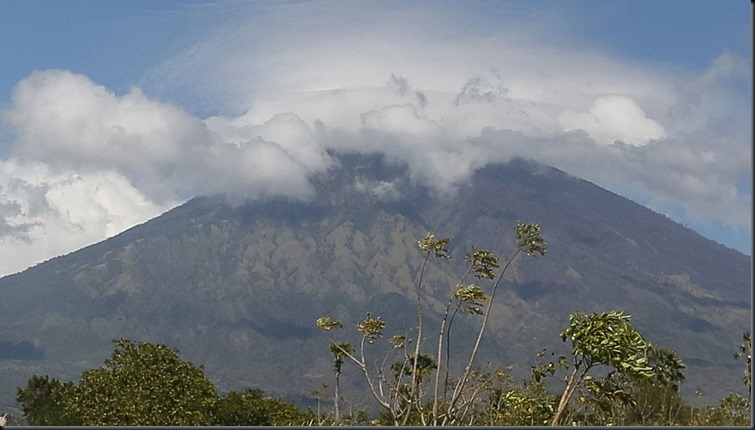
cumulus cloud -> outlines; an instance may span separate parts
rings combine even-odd
[[[629,97],[623,96],[605,96],[597,98],[588,113],[580,113],[567,111],[560,115],[559,121],[565,131],[580,130],[587,132],[590,137],[602,144],[612,144],[616,141],[620,141],[630,145],[639,146],[645,145],[648,141],[661,139],[665,137],[665,130],[659,123],[647,117],[645,112]]]
[[[305,177],[312,171],[324,168],[328,163],[328,156],[313,140],[308,126],[293,115],[280,115],[257,127],[233,126],[231,121],[211,119],[206,122],[190,115],[174,105],[150,99],[137,88],[132,88],[127,94],[117,95],[84,76],[65,71],[53,70],[35,73],[18,84],[13,94],[13,105],[2,115],[17,137],[14,156],[46,163],[54,169],[73,169],[80,172],[110,170],[120,173],[151,199],[159,201],[184,196],[207,193],[223,193],[239,197],[256,197],[262,195],[283,193],[301,198],[312,192]]]
[[[18,141],[17,154],[23,157],[79,168],[86,168],[94,165],[105,168],[138,169],[144,158],[150,158],[157,164],[170,163],[184,147],[189,146],[188,140],[203,138],[201,124],[176,108],[149,100],[136,88],[124,96],[117,97],[102,86],[96,85],[86,77],[65,71],[35,72],[17,85],[13,95],[13,109],[6,112],[4,120],[14,128]]]
[[[378,111],[372,110],[361,114],[361,123],[364,128],[381,131],[387,133],[406,139],[436,139],[443,138],[444,134],[444,129],[437,123],[425,117],[419,115],[415,106],[408,104],[403,105],[392,105],[384,107]]]
[[[79,173],[74,171],[58,169],[54,172],[47,164],[40,162],[22,162],[15,158],[0,162],[0,209],[2,213],[4,226],[12,225],[13,231],[0,236],[0,273],[6,274],[21,270],[36,262],[66,253],[114,235],[159,214],[178,202],[154,203],[148,200],[122,176],[112,172],[95,172]]]
[[[357,177],[354,184],[354,189],[359,192],[369,194],[375,197],[379,200],[389,202],[399,200],[401,197],[401,193],[396,183],[391,181],[378,181],[365,178]]]

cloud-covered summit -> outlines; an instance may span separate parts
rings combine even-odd
[[[80,74],[64,70],[38,70],[17,84],[9,104],[0,113],[4,132],[12,137],[11,153],[0,164],[0,231],[3,274],[106,237],[154,216],[196,194],[226,194],[238,200],[274,195],[306,200],[313,196],[309,176],[337,165],[328,155],[328,149],[384,154],[387,160],[408,164],[410,180],[443,192],[466,180],[477,168],[516,157],[533,158],[633,198],[673,217],[701,223],[715,222],[748,234],[751,230],[751,164],[749,99],[741,95],[752,74],[744,59],[726,52],[702,71],[632,61],[574,43],[559,34],[558,20],[544,21],[549,25],[527,25],[515,11],[497,26],[472,26],[481,16],[445,3],[439,8],[427,8],[416,2],[392,9],[380,3],[362,7],[335,2],[279,3],[220,7],[217,24],[173,56],[154,67],[122,94]],[[389,182],[355,183],[355,189],[393,199],[399,196]]]

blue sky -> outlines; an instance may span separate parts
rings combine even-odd
[[[539,159],[653,208],[723,244],[751,255],[751,114],[752,107],[751,4],[743,0],[523,1],[389,1],[379,2],[299,1],[87,1],[0,1],[0,215],[1,273],[7,273],[106,238],[181,203],[189,195],[224,191],[247,199],[278,193],[305,200],[310,192],[306,175],[329,167],[325,147],[381,152],[410,164],[413,180],[450,189],[487,161],[503,161],[517,155]],[[369,140],[371,129],[392,137],[384,141]]]

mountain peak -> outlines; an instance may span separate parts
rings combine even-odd
[[[522,158],[483,167],[451,193],[439,194],[412,180],[406,167],[379,155],[338,154],[335,167],[312,178],[316,195],[310,202],[272,197],[234,205],[217,196],[199,196],[157,218],[107,240],[0,280],[0,291],[10,307],[0,314],[0,341],[13,345],[34,345],[33,354],[0,361],[8,369],[0,378],[0,404],[12,405],[15,390],[33,374],[45,373],[62,379],[73,379],[85,368],[96,367],[109,352],[114,338],[156,341],[178,347],[189,360],[205,365],[208,375],[224,390],[257,385],[273,392],[288,380],[291,395],[305,396],[324,382],[329,370],[327,346],[314,330],[314,319],[328,313],[352,324],[369,310],[381,315],[394,329],[413,322],[412,288],[423,257],[415,245],[429,231],[451,239],[452,260],[445,264],[433,263],[428,283],[433,302],[444,303],[462,271],[463,254],[474,246],[489,249],[506,258],[513,250],[513,229],[517,220],[539,223],[549,242],[547,257],[518,259],[504,285],[491,324],[495,328],[483,346],[481,359],[515,365],[519,372],[527,372],[533,354],[543,348],[563,348],[558,335],[571,312],[619,309],[633,315],[633,323],[653,342],[676,350],[688,365],[688,385],[705,387],[713,396],[739,386],[739,369],[725,351],[733,350],[751,320],[750,259],[703,238],[655,212],[557,169]],[[472,322],[462,322],[458,328],[461,338]],[[712,373],[722,382],[714,387],[707,386]],[[428,314],[428,325],[440,318],[432,309]],[[289,375],[306,375],[291,381]]]

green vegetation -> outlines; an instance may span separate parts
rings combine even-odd
[[[604,353],[616,346],[600,348],[601,343],[610,344],[593,333],[581,339],[580,334],[604,320],[608,333],[623,325],[625,333],[617,339],[632,339],[634,345],[642,344],[641,338],[631,327],[627,316],[615,311],[602,314],[573,313],[571,326],[563,331],[569,339],[575,336],[579,339],[573,346],[573,358],[579,365],[565,377],[567,390],[579,401],[568,403],[547,390],[544,380],[569,367],[563,355],[550,362],[534,364],[530,379],[516,385],[507,370],[470,371],[470,386],[475,386],[473,400],[466,399],[465,425],[529,426],[560,422],[575,425],[641,425],[750,426],[750,400],[737,394],[726,396],[717,406],[698,409],[683,403],[677,389],[684,379],[684,365],[674,352],[649,345],[640,359],[634,346],[618,348],[619,360]],[[115,341],[116,350],[104,367],[85,371],[79,384],[61,382],[46,376],[32,376],[24,389],[19,388],[17,397],[25,412],[22,424],[46,426],[117,425],[179,425],[262,426],[312,425],[395,424],[395,417],[388,411],[381,414],[377,420],[369,421],[365,411],[347,415],[315,414],[279,399],[267,397],[261,389],[253,388],[218,396],[201,369],[179,358],[177,350],[161,345],[120,339]],[[439,366],[430,354],[420,354],[415,371],[405,363],[415,363],[414,356],[390,366],[393,380],[415,375],[414,384],[419,387]],[[397,388],[409,416],[405,421],[410,425],[422,425],[433,404],[409,404],[412,383],[405,383]],[[592,377],[586,370],[598,367],[598,359],[618,366],[602,377]],[[363,329],[374,336],[381,324],[370,317]],[[333,348],[335,358],[354,353],[342,344]],[[336,359],[334,370],[338,376],[343,362]],[[588,344],[598,347],[592,350],[580,348]],[[537,354],[540,359],[547,354],[544,350]],[[619,363],[635,363],[628,367]]]
[[[745,357],[745,366],[743,380],[744,385],[746,386],[749,392],[751,392],[751,376],[752,364],[751,360],[752,356],[751,343],[751,333],[747,332],[743,334],[742,341],[739,345],[737,350],[734,355],[735,359],[737,359],[743,356]]]
[[[25,389],[17,388],[17,399],[23,406],[24,415],[30,424],[43,426],[54,425],[80,425],[81,421],[77,419],[72,419],[67,416],[64,402],[71,397],[74,386],[72,382],[62,383],[55,379],[51,379],[47,376],[34,376],[30,378]]]
[[[597,366],[604,365],[613,367],[615,371],[633,378],[649,378],[654,375],[648,361],[648,352],[651,347],[631,325],[629,316],[617,311],[587,315],[581,312],[571,314],[569,320],[570,326],[560,334],[563,341],[568,339],[572,341],[573,370],[565,379],[565,387],[551,425],[558,425],[565,408],[575,391],[586,379],[590,370]],[[568,366],[564,360],[560,360],[559,365]]]
[[[218,399],[213,414],[212,425],[225,426],[279,426],[302,425],[313,422],[313,413],[303,411],[297,407],[280,399],[268,398],[261,389],[251,388],[240,392],[233,391]]]
[[[213,384],[205,377],[203,369],[181,359],[178,350],[159,344],[118,339],[114,341],[116,350],[101,368],[84,371],[78,384],[60,382],[47,377],[33,376],[24,389],[18,388],[17,399],[22,405],[26,421],[31,425],[122,426],[185,426],[208,425],[301,425],[312,421],[312,415],[280,399],[267,398],[261,389],[248,389],[242,392],[231,392],[220,398]]]
[[[749,423],[749,400],[737,395],[726,396],[718,407],[697,410],[683,403],[678,393],[686,366],[675,352],[649,343],[631,323],[631,317],[618,310],[587,314],[578,310],[569,316],[569,326],[560,333],[562,341],[571,341],[571,361],[562,355],[551,361],[533,366],[531,379],[517,387],[506,372],[497,369],[485,370],[475,366],[475,359],[494,305],[493,301],[506,271],[519,254],[545,256],[547,240],[540,235],[540,225],[517,222],[515,230],[516,250],[500,270],[499,259],[489,250],[474,249],[464,257],[469,267],[451,292],[438,330],[436,356],[422,350],[427,340],[423,318],[423,304],[427,301],[423,281],[428,260],[432,257],[442,260],[450,259],[447,238],[439,239],[431,232],[417,245],[425,255],[415,286],[417,304],[413,338],[408,331],[388,337],[388,344],[393,348],[381,359],[367,359],[367,349],[382,337],[389,323],[369,313],[356,325],[361,337],[357,346],[330,338],[330,349],[336,360],[336,387],[334,403],[338,415],[340,375],[345,357],[361,371],[377,405],[383,409],[378,423],[389,425],[634,425],[743,425]],[[482,317],[477,335],[465,366],[453,376],[452,367],[451,328],[456,317],[461,313]],[[750,389],[750,336],[746,333],[734,357],[747,356],[744,384]],[[316,320],[317,328],[329,333],[344,327],[342,322],[329,315]],[[545,377],[561,380],[564,388],[560,396],[548,393]],[[489,284],[489,294],[477,283],[464,283],[469,275]],[[555,376],[560,370],[568,371],[562,379]],[[385,369],[392,356],[399,359]],[[546,355],[544,349],[537,357]]]
[[[180,359],[177,351],[166,346],[120,339],[115,342],[115,350],[111,358],[105,360],[104,367],[85,371],[66,405],[66,413],[80,419],[84,425],[206,425],[212,421],[206,411],[212,408],[217,398],[214,386],[207,380],[202,369]]]
[[[364,348],[383,336],[386,323],[378,317],[373,319],[370,312],[356,327],[362,336],[357,351],[350,344],[331,340],[331,349],[338,350],[361,370],[374,398],[388,416],[391,424],[406,425],[413,421],[426,425],[461,425],[468,419],[476,397],[485,388],[486,378],[478,376],[474,370],[474,364],[489,318],[497,290],[507,270],[518,256],[523,253],[530,256],[545,255],[547,241],[540,234],[540,225],[517,222],[515,232],[516,249],[497,276],[495,271],[500,265],[496,256],[489,250],[475,249],[466,256],[467,270],[450,293],[440,325],[437,338],[437,357],[420,352],[424,341],[423,299],[424,278],[429,258],[434,257],[443,261],[451,258],[447,246],[449,238],[438,238],[431,232],[417,244],[424,256],[415,287],[416,299],[416,337],[411,338],[406,334],[396,334],[388,340],[399,359],[390,366],[390,372],[384,368],[388,355],[380,367],[370,368]],[[467,364],[458,377],[451,377],[450,337],[454,319],[459,312],[482,317],[474,345],[468,353]],[[328,315],[317,320],[317,327],[326,332],[342,328],[343,324]],[[476,283],[464,284],[470,274],[480,282],[485,281],[492,284],[489,298]],[[435,376],[429,388],[422,385],[434,370]]]

